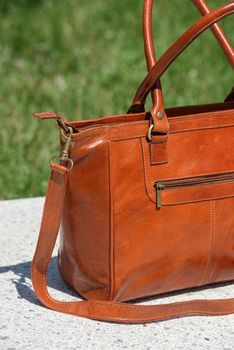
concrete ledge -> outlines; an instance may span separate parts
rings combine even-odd
[[[155,349],[159,350],[182,349],[188,350],[195,349],[234,350],[234,315],[219,317],[189,317],[145,325],[119,325],[94,321],[57,313],[42,307],[36,298],[32,290],[29,270],[38,234],[43,204],[43,198],[35,198],[0,202],[0,215],[1,219],[0,226],[0,301],[1,305],[0,320],[0,349],[8,350],[19,349],[29,350],[78,349],[102,349],[106,350],[125,349],[142,349],[146,350]],[[197,298],[227,298],[234,297],[234,284],[227,284],[211,289],[207,288],[196,292],[172,294],[160,300],[153,300],[146,303],[148,304],[185,300]],[[57,271],[55,250],[50,268],[48,282],[52,294],[56,297],[65,300],[72,299],[77,300],[75,293],[64,284]]]

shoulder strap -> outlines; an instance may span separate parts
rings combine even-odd
[[[141,305],[125,304],[117,302],[105,301],[90,301],[64,302],[54,299],[48,292],[46,276],[48,267],[56,240],[58,234],[65,196],[68,169],[60,165],[51,163],[51,175],[45,202],[42,221],[37,245],[32,264],[32,282],[36,293],[41,302],[47,307],[54,310],[68,314],[99,320],[108,321],[114,321],[120,323],[145,323],[190,315],[224,315],[234,313],[234,299],[218,300],[197,300],[158,305]]]

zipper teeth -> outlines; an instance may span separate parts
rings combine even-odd
[[[164,186],[165,188],[180,187],[193,186],[205,184],[222,182],[234,180],[234,173],[230,173],[225,175],[224,174],[207,177],[197,177],[186,179],[177,180],[163,181],[162,182],[158,181],[158,182],[154,184],[157,186],[160,184]]]

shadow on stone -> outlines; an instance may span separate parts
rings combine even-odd
[[[40,301],[37,298],[32,288],[31,283],[27,282],[27,279],[31,279],[30,272],[31,265],[31,261],[21,263],[14,265],[0,266],[0,274],[6,273],[10,271],[14,273],[15,276],[11,279],[12,283],[15,285],[19,298],[22,298],[32,303],[37,305],[41,305]],[[53,257],[49,266],[47,282],[48,286],[69,295],[79,297],[77,293],[70,288],[62,278],[58,270],[57,263],[57,258]]]
[[[12,283],[15,285],[19,298],[22,298],[32,303],[37,305],[41,305],[40,301],[37,298],[32,288],[31,283],[27,283],[27,279],[31,279],[30,272],[31,265],[31,261],[21,263],[14,265],[0,266],[0,273],[6,273],[10,271],[14,273],[15,276],[11,279]],[[62,278],[58,270],[57,261],[57,257],[53,257],[49,267],[47,281],[48,287],[59,291],[79,298],[83,298],[70,288]],[[175,291],[162,294],[145,298],[137,299],[133,301],[137,303],[145,302],[175,296],[186,294],[190,292],[198,292],[222,287],[232,285],[233,281],[228,282],[220,283],[205,286],[182,290]],[[131,301],[126,303],[134,303]]]

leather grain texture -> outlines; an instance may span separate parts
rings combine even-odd
[[[61,130],[61,148],[73,163],[73,167],[62,158],[61,165],[51,164],[51,173],[38,242],[32,265],[32,282],[37,295],[43,304],[54,310],[88,318],[126,323],[148,322],[189,315],[221,315],[234,313],[234,299],[222,300],[196,300],[188,302],[149,306],[123,304],[123,302],[177,290],[234,280],[234,160],[233,156],[234,142],[234,101],[229,101],[217,104],[164,109],[165,119],[159,126],[159,138],[165,134],[161,126],[167,126],[166,148],[158,147],[158,138],[151,140],[147,136],[152,120],[152,112],[164,103],[157,104],[157,99],[162,93],[159,79],[161,74],[177,56],[199,33],[212,25],[219,19],[234,12],[234,0],[201,18],[154,66],[138,90],[137,102],[155,88],[154,81],[158,84],[154,98],[155,106],[150,113],[136,113],[107,117],[95,120],[67,122],[64,117],[51,113],[35,114],[40,119],[57,119]],[[47,269],[60,227],[59,269],[66,282],[87,300],[79,302],[60,302],[49,295],[46,283]],[[69,149],[65,148],[69,140]],[[152,156],[152,142],[154,146]]]
[[[213,175],[220,175],[234,172],[233,150],[234,144],[234,113],[232,109],[227,111],[222,111],[169,118],[170,130],[168,145],[168,163],[158,166],[151,166],[149,143],[145,136],[148,125],[143,114],[142,120],[135,123],[123,121],[117,125],[108,125],[86,129],[74,135],[74,145],[70,153],[76,167],[68,174],[68,190],[64,209],[60,253],[60,264],[66,280],[82,295],[88,298],[122,301],[158,294],[163,292],[211,283],[218,280],[206,280],[208,260],[212,260],[216,241],[222,239],[223,230],[213,230],[214,225],[217,229],[219,215],[212,209],[218,205],[220,209],[228,203],[230,212],[225,214],[225,221],[232,221],[234,206],[234,179],[216,184],[212,183],[168,190],[163,193],[163,207],[158,211],[156,207],[156,194],[154,186],[155,182]],[[228,264],[229,268],[228,281],[234,279],[234,226],[229,233],[232,241]],[[222,270],[223,254],[218,265]],[[208,268],[213,270],[212,261]],[[69,264],[66,256],[70,257]],[[218,282],[226,280],[222,278]]]

